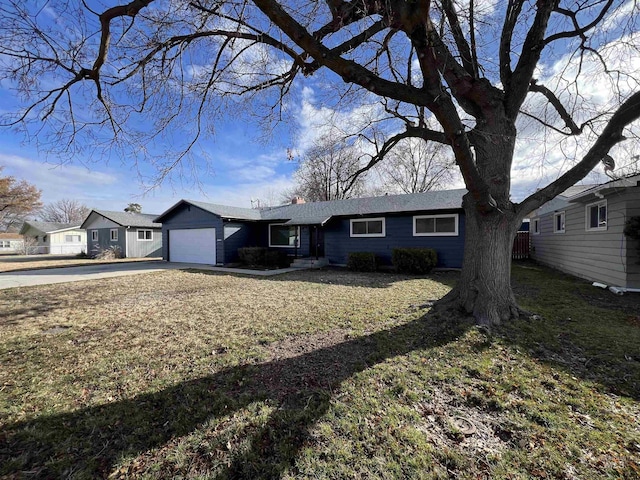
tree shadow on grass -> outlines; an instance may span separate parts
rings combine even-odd
[[[245,443],[248,447],[233,453],[231,462],[222,462],[214,455],[203,455],[199,457],[201,471],[217,472],[217,478],[275,478],[291,466],[311,426],[328,410],[331,398],[330,393],[352,375],[391,357],[407,354],[415,349],[435,347],[455,340],[472,325],[467,321],[444,321],[432,313],[423,318],[397,327],[317,349],[306,351],[300,355],[259,364],[234,367],[209,376],[183,382],[158,392],[141,394],[133,398],[71,412],[39,417],[6,425],[0,434],[0,474],[12,476],[26,475],[42,478],[57,478],[62,476],[99,477],[108,475],[117,461],[124,456],[135,456],[195,431],[208,421],[231,415],[257,401],[267,401],[276,407],[264,426],[249,429]]]
[[[260,277],[251,275],[251,273],[243,274],[232,272],[216,271],[190,268],[182,271],[190,273],[219,276],[224,275],[237,276],[243,278],[250,277],[260,281],[284,282],[282,281],[315,283],[325,285],[333,285],[376,288],[387,288],[398,282],[422,279],[431,280],[453,288],[459,279],[459,272],[452,270],[432,272],[426,275],[410,275],[391,272],[355,272],[343,268],[331,267],[326,269],[302,270],[277,275]]]

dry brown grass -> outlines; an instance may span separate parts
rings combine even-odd
[[[334,271],[306,271],[265,278],[192,271],[169,271],[83,283],[0,290],[0,477],[7,478],[337,478],[638,478],[640,373],[638,325],[628,323],[629,310],[612,295],[604,309],[583,301],[591,287],[546,271],[515,270],[521,303],[544,316],[536,322],[519,322],[492,336],[471,326],[468,320],[429,314],[428,301],[446,294],[457,274],[433,274],[427,278]]]
[[[86,258],[77,258],[64,256],[60,259],[55,256],[44,255],[35,257],[33,256],[15,256],[4,255],[0,257],[0,273],[12,271],[27,270],[46,268],[53,268],[90,265],[109,263],[134,262],[142,261],[157,260],[156,258],[136,258],[106,259],[102,260]]]

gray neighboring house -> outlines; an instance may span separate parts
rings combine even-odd
[[[97,210],[93,209],[84,221],[81,227],[87,230],[87,253],[94,256],[101,251],[114,247],[118,248],[125,258],[162,257],[162,237],[161,224],[154,222],[157,214],[144,214],[114,211]]]
[[[24,222],[19,233],[27,239],[27,249],[28,253],[41,254],[76,254],[80,253],[86,249],[86,233],[80,225],[76,224],[33,221],[29,220]]]
[[[321,258],[332,264],[346,265],[349,253],[363,251],[375,253],[384,263],[390,263],[392,250],[397,247],[420,247],[433,248],[438,252],[438,267],[460,268],[462,264],[465,225],[461,199],[467,190],[454,190],[307,203],[297,198],[287,205],[261,209],[251,209],[187,200],[180,200],[155,220],[162,224],[163,240],[163,258],[168,261],[225,265],[237,261],[239,248],[255,246],[279,249],[298,257]]]
[[[573,187],[541,207],[531,214],[531,257],[537,261],[578,277],[612,286],[628,288],[640,288],[640,268],[635,242],[624,236],[623,232],[625,221],[631,217],[640,215],[640,174],[593,186],[579,186]]]

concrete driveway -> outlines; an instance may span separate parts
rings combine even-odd
[[[88,266],[66,267],[0,273],[0,290],[9,288],[80,281],[88,281],[105,278],[132,275],[172,269],[180,269],[194,267],[190,264],[172,263],[161,261],[150,261],[148,262],[141,262],[106,264],[100,264]]]
[[[180,269],[190,269],[207,270],[235,274],[258,276],[272,276],[302,270],[294,267],[265,271],[220,267],[205,264],[177,263],[156,260],[152,261],[92,265],[88,266],[62,267],[0,273],[0,290],[11,288],[81,281],[89,281],[98,279],[148,273],[158,271]]]

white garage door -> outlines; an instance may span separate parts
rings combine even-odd
[[[208,264],[216,265],[216,237],[214,228],[203,228],[199,229],[175,229],[169,230],[169,260],[172,262],[178,262]]]

